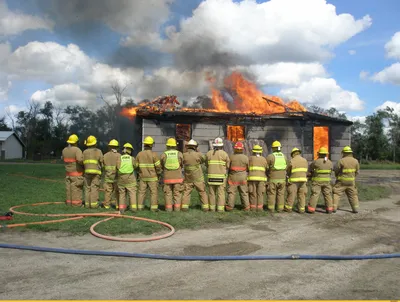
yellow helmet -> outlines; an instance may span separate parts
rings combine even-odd
[[[350,146],[345,146],[342,151],[344,153],[352,153],[352,150]]]
[[[272,144],[272,148],[274,148],[281,147],[281,143],[278,141],[274,141]]]
[[[77,135],[75,134],[71,134],[73,135],[70,135],[67,141],[67,143],[71,144],[75,144],[77,143],[79,139]]]
[[[97,140],[96,137],[92,136],[90,136],[86,139],[88,140],[85,140],[85,145],[88,146],[92,146],[97,144]]]
[[[295,148],[292,149],[291,154],[294,154],[292,153],[297,152],[301,153],[301,150],[295,147]]]
[[[260,145],[254,145],[252,151],[255,153],[262,153],[263,149]]]
[[[321,147],[318,152],[319,154],[323,155],[328,154],[328,152],[327,148],[323,147]]]
[[[169,138],[166,143],[166,146],[171,147],[176,147],[177,145],[177,143],[175,139],[173,138]]]
[[[153,145],[154,143],[154,139],[151,137],[149,136],[145,138],[143,142],[145,145]]]
[[[118,147],[119,145],[118,141],[114,139],[112,139],[109,143],[108,145],[114,147]]]
[[[122,146],[125,148],[129,148],[133,150],[134,149],[132,145],[130,143],[126,143]]]

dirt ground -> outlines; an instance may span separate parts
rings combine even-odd
[[[400,298],[399,276],[400,258],[392,259],[353,261],[312,261],[298,260],[276,261],[184,262],[126,258],[69,255],[0,249],[2,272],[0,276],[0,299],[379,299],[392,300]],[[145,243],[126,243],[107,241],[89,235],[73,237],[58,233],[39,233],[10,230],[0,233],[1,242],[54,247],[178,255],[279,255],[306,254],[355,255],[400,252],[400,171],[363,171],[360,179],[365,182],[375,183],[381,182],[392,187],[394,195],[388,199],[361,203],[361,212],[355,215],[349,212],[350,208],[346,200],[342,200],[342,209],[335,214],[277,214],[272,217],[248,221],[242,225],[231,225],[218,228],[193,231],[187,230],[179,231],[168,239]]]

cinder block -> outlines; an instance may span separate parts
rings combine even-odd
[[[192,124],[192,128],[194,132],[195,131],[199,129],[222,129],[222,125],[208,124],[198,123],[194,123],[196,124]]]
[[[154,128],[156,127],[148,128],[147,127],[143,129],[143,133],[145,137],[148,136],[163,136],[163,132],[162,132],[161,128],[157,127],[158,128]]]

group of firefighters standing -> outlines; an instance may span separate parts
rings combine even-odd
[[[228,155],[223,149],[223,140],[217,137],[212,144],[214,148],[204,155],[198,151],[198,143],[192,139],[186,145],[187,151],[183,153],[177,150],[177,141],[173,138],[169,138],[166,143],[166,151],[159,155],[152,151],[154,140],[151,136],[143,140],[144,150],[138,153],[136,158],[132,155],[133,147],[129,142],[123,145],[122,154],[118,153],[119,143],[114,139],[109,142],[109,151],[104,155],[97,147],[97,139],[90,135],[85,142],[87,149],[82,152],[77,146],[79,138],[74,134],[67,139],[68,146],[62,152],[66,170],[66,204],[74,206],[82,206],[82,191],[85,187],[84,207],[93,208],[99,207],[99,193],[102,172],[105,174],[103,187],[105,192],[103,207],[107,209],[114,205],[122,214],[128,209],[135,211],[144,209],[144,201],[148,188],[150,192],[150,209],[155,212],[159,210],[158,187],[161,176],[162,178],[166,211],[188,211],[192,192],[195,188],[199,194],[203,211],[230,211],[234,209],[236,195],[239,190],[243,211],[264,211],[264,194],[267,193],[267,209],[271,212],[292,212],[297,197],[297,212],[302,213],[314,213],[316,208],[321,191],[325,201],[326,214],[336,213],[342,194],[346,193],[354,214],[358,212],[359,203],[355,180],[360,168],[358,161],[353,157],[351,148],[347,146],[342,149],[342,157],[335,167],[328,157],[328,150],[323,147],[319,149],[318,158],[309,165],[306,159],[301,156],[301,150],[297,148],[292,149],[290,161],[281,151],[281,142],[275,141],[272,145],[272,153],[266,157],[262,156],[263,148],[258,145],[253,146],[252,153],[249,157],[243,154],[244,144],[238,141],[234,146],[234,154]],[[311,197],[306,205],[307,183],[311,177]],[[202,165],[207,167],[208,195]],[[331,181],[332,172],[336,177],[336,182],[332,188]],[[228,183],[228,197],[226,202],[225,190]],[[136,170],[138,175],[138,181],[135,175]]]

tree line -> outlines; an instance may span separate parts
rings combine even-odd
[[[83,141],[90,135],[97,136],[99,147],[105,152],[109,139],[114,138],[121,142],[133,142],[136,132],[134,122],[120,114],[123,108],[129,108],[137,106],[134,100],[130,99],[124,102],[122,97],[123,89],[114,86],[115,101],[111,103],[103,99],[105,105],[96,110],[92,110],[86,107],[77,105],[64,108],[56,107],[49,101],[43,104],[30,102],[27,109],[19,112],[14,115],[9,114],[10,125],[6,124],[5,117],[0,118],[0,131],[15,131],[26,145],[26,159],[45,158],[59,158],[65,145],[66,138],[72,133],[76,133],[80,138],[80,147],[84,148]],[[355,120],[351,132],[351,145],[356,157],[362,161],[393,161],[400,162],[400,116],[390,107],[366,117],[365,124]],[[346,115],[333,108],[326,110],[316,106],[311,106],[306,109],[312,112],[326,115],[337,118],[348,119]],[[210,98],[205,96],[200,96],[192,106],[206,108]],[[187,102],[183,102],[184,106],[191,107]]]

